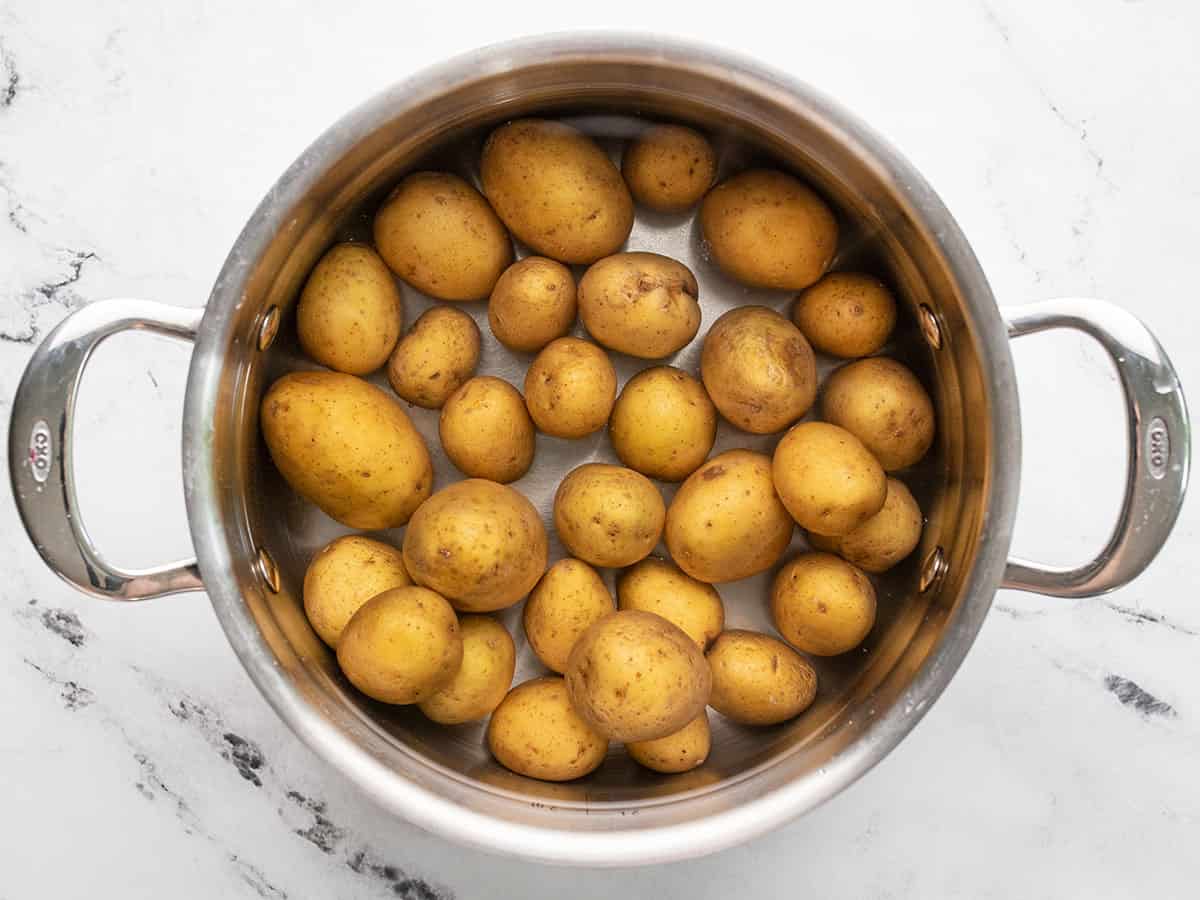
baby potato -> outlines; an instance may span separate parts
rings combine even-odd
[[[702,582],[715,583],[735,581],[766,570],[773,566],[788,546],[794,529],[794,522],[777,495],[771,478],[771,460],[764,455],[746,450],[732,450],[717,456],[701,466],[682,484],[668,508],[664,532],[667,547],[673,559],[686,574]]]
[[[451,725],[475,721],[487,717],[501,702],[509,691],[515,669],[515,648],[512,638],[502,624],[485,615],[465,615],[459,621],[462,644],[462,663],[456,674],[441,688],[420,702],[419,707],[426,717],[437,723]]]
[[[444,598],[433,591],[417,586],[407,586],[390,590],[373,597],[358,610],[346,625],[337,648],[337,658],[342,671],[355,687],[373,699],[392,704],[411,704],[425,700],[449,682],[459,670],[463,656],[463,642],[455,612]]]
[[[622,161],[622,174],[633,196],[637,202],[657,211],[671,213],[682,212],[697,203],[712,185],[716,175],[716,155],[705,137],[692,129],[675,125],[656,125],[647,129],[626,149]]]
[[[442,594],[461,612],[488,612],[510,607],[530,592],[546,568],[549,544],[540,516],[530,502],[513,488],[480,479],[467,479],[438,491],[419,508],[406,529],[403,542],[404,563],[413,580]]]
[[[488,316],[492,332],[503,345],[514,351],[536,352],[553,340],[568,334],[575,320],[577,305],[575,280],[569,268],[558,262],[544,257],[531,256],[514,263],[503,273],[493,289],[488,303]]]
[[[692,639],[674,625],[659,616],[636,610],[617,611],[594,623],[579,639],[570,653],[565,679],[572,706],[596,731],[610,739],[626,742],[654,740],[677,732],[703,711],[711,689],[711,676],[703,655]]]
[[[677,626],[689,636],[703,652],[709,644],[724,628],[725,614],[721,596],[712,585],[693,579],[671,563],[657,557],[648,557],[625,571],[617,578],[618,609],[635,609],[656,614]]]
[[[814,355],[806,339],[794,325],[780,314],[760,305],[735,308],[721,316],[706,335],[701,354],[701,378],[715,406],[729,422],[742,430],[757,434],[766,434],[780,430],[803,416],[813,404],[817,389],[817,375]]]
[[[784,290],[801,290],[816,282],[827,270],[837,249],[838,227],[834,214],[817,194],[796,178],[778,171],[758,169],[741,173],[717,185],[704,197],[698,218],[714,260],[730,276],[749,286]]]
[[[387,266],[374,250],[363,244],[341,243],[326,252],[308,278],[297,305],[297,332],[301,348],[314,361],[333,370],[355,375],[366,375],[378,369],[385,363],[401,333],[403,314],[400,293]]]
[[[873,276],[852,272],[835,272],[827,274],[816,283],[799,294],[793,307],[792,319],[816,350],[840,357],[851,358],[870,356],[885,345],[895,325],[897,316],[896,302],[887,287]]]
[[[642,766],[661,773],[679,773],[689,771],[703,764],[707,758],[711,748],[711,734],[706,710],[702,712],[678,732],[653,740],[627,743],[626,747],[631,757]]]
[[[597,572],[583,561],[566,557],[551,566],[530,595],[524,607],[523,622],[528,641],[538,659],[548,668],[560,674],[565,671],[570,652],[578,638],[596,621],[615,611],[612,597]]]
[[[446,401],[471,375],[479,361],[481,338],[478,327],[470,316],[458,310],[437,305],[429,309],[419,317],[408,334],[400,340],[389,360],[387,374],[393,390],[406,401],[428,409],[440,408]]]
[[[486,141],[481,160],[482,189],[497,213],[513,234],[539,254],[566,263],[587,264],[617,251],[630,234],[634,217],[633,201],[620,174],[600,147],[580,131],[562,122],[537,119],[519,119],[495,129]]]
[[[513,256],[511,239],[487,201],[467,182],[454,174],[437,172],[417,172],[406,177],[394,190],[377,213],[374,222],[374,243],[391,270],[422,293],[440,300],[466,301],[486,298]]]
[[[655,359],[671,355],[689,343],[698,331],[701,319],[696,277],[686,266],[665,256],[646,252],[625,252],[606,257],[590,266],[579,283],[578,302],[580,316],[590,335],[602,346],[640,358]]]
[[[764,634],[742,630],[727,630],[720,635],[706,654],[712,675],[712,691],[708,705],[727,718],[746,725],[772,725],[791,719],[809,707],[815,698],[817,689],[817,674],[811,664],[783,642]]]
[[[663,499],[657,488],[644,476],[628,468],[590,462],[572,470],[561,483],[555,495],[553,510],[555,528],[564,546],[575,556],[593,565],[607,567],[624,567],[642,559],[650,553],[661,537],[666,511]]]
[[[824,418],[854,434],[876,457],[885,470],[890,472],[910,466],[921,460],[931,446],[934,436],[934,409],[929,395],[911,370],[895,360],[885,357],[873,357],[845,365],[834,372],[826,381],[821,407]]]
[[[887,478],[887,496],[880,511],[846,535],[829,537],[812,534],[808,540],[815,548],[835,552],[850,563],[870,573],[879,574],[888,570],[907,557],[919,543],[923,525],[923,515],[916,501],[906,486],[896,478]]]
[[[563,677],[546,676],[529,680],[512,689],[492,714],[487,731],[487,741],[490,752],[499,763],[517,774],[548,781],[568,781],[588,774],[600,766],[607,753],[608,741],[584,721],[572,707]]]
[[[625,465],[652,478],[672,482],[682,481],[703,462],[712,448],[715,439],[717,423],[716,411],[703,386],[693,377],[677,368],[662,366],[643,370],[629,380],[616,401],[609,423],[609,436],[616,454]]]
[[[527,472],[533,460],[535,448],[535,430],[520,393],[505,380],[489,376],[479,376],[466,381],[444,404],[439,421],[439,434],[443,448],[453,464],[469,477],[482,478],[504,484],[519,479]]]
[[[274,382],[264,396],[260,408],[260,428],[274,464],[292,488],[337,521],[354,528],[374,530],[402,526],[432,490],[433,474],[429,451],[402,407],[383,390],[357,377],[333,372],[292,372]]]
[[[844,535],[854,530],[881,510],[887,494],[886,476],[873,455],[853,434],[838,426],[823,422],[804,422],[791,429],[777,445],[772,466],[775,489],[791,516],[805,529],[820,535]]]
[[[847,652],[860,644],[874,625],[876,614],[876,596],[874,588],[865,574],[854,566],[834,555],[822,552],[802,553],[781,568],[774,581],[771,598],[771,611],[776,627],[785,640],[800,650],[818,656],[832,656]]]
[[[397,548],[361,535],[347,535],[331,541],[309,563],[303,581],[303,605],[310,624],[325,643],[335,648],[347,622],[362,605],[373,597],[387,590],[413,584],[403,564],[402,552]]]
[[[525,401],[530,415],[540,431],[561,438],[581,438],[604,427],[615,402],[617,381],[615,370],[607,355],[594,344],[574,337],[563,337],[551,342],[537,356],[528,369],[524,384]]]

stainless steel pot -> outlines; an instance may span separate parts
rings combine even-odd
[[[237,240],[202,312],[125,299],[94,303],[65,319],[35,352],[15,397],[10,430],[10,469],[16,500],[30,536],[49,566],[81,591],[112,600],[139,600],[187,590],[206,589],[231,644],[259,689],[298,735],[380,804],[429,830],[477,847],[560,864],[609,865],[657,862],[704,854],[755,836],[833,796],[879,761],[913,727],[953,676],[1000,586],[1072,598],[1102,593],[1126,583],[1150,563],[1177,519],[1187,480],[1190,434],[1181,386],[1160,345],[1135,318],[1094,300],[1057,300],[1000,312],[966,238],[928,185],[890,146],[846,112],[804,85],[724,53],[667,41],[587,36],[523,41],[473,53],[405,81],[348,115],[313,144],[271,189]],[[548,785],[513,776],[489,761],[477,728],[436,729],[408,710],[374,705],[350,690],[300,611],[299,587],[307,554],[332,533],[329,522],[284,489],[260,446],[255,412],[265,380],[297,363],[287,314],[301,282],[323,249],[355,225],[365,204],[433,148],[533,110],[568,116],[584,110],[662,117],[741,134],[808,178],[838,207],[849,231],[900,291],[914,325],[900,347],[930,385],[938,410],[939,440],[927,464],[913,475],[929,521],[918,554],[881,584],[881,616],[864,652],[825,664],[820,700],[800,719],[773,729],[750,730],[717,720],[711,762],[686,776],[656,777],[637,770],[619,752],[596,774],[576,784]],[[71,457],[72,406],[90,352],[108,335],[141,328],[194,342],[183,425],[183,470],[190,525],[198,559],[128,572],[103,560],[77,516]],[[1129,467],[1123,508],[1112,538],[1096,561],[1069,571],[1008,559],[1020,469],[1020,426],[1009,339],[1060,326],[1080,330],[1099,340],[1116,365],[1129,410]],[[701,271],[707,321],[728,304],[787,299],[739,289],[706,266],[691,233],[653,223],[631,241],[687,256]],[[580,455],[604,455],[602,443],[570,444],[543,438],[535,471],[549,471],[524,487],[545,510],[553,483]],[[761,580],[725,593],[736,624],[764,624]],[[725,443],[750,441],[726,432]]]

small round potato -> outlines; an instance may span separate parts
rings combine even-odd
[[[819,656],[834,656],[856,648],[873,627],[876,614],[876,593],[868,577],[853,565],[828,552],[802,553],[779,570],[774,582],[771,597],[771,611],[777,629],[784,639],[801,651]]]
[[[675,367],[661,366],[640,371],[627,382],[616,402],[609,423],[609,435],[616,454],[625,465],[652,478],[672,482],[681,481],[693,472],[706,458],[715,441],[717,422],[716,411],[702,384],[690,375]]]
[[[439,421],[439,434],[443,448],[453,464],[469,477],[482,478],[504,484],[519,479],[527,472],[533,460],[535,448],[535,430],[520,393],[505,380],[489,376],[480,376],[469,379],[444,403]]]
[[[716,263],[730,276],[750,286],[783,290],[801,290],[816,282],[826,271],[837,249],[838,225],[833,212],[815,192],[794,177],[777,171],[759,169],[741,173],[717,185],[704,197],[699,216],[702,231]]]
[[[691,270],[681,263],[659,254],[644,252],[625,252],[606,257],[590,266],[580,281],[578,291],[579,314],[590,335],[602,346],[639,358],[654,359],[670,356],[689,343],[696,336],[701,320],[697,281]]]
[[[419,317],[408,334],[399,341],[389,361],[387,375],[393,390],[406,401],[428,409],[440,408],[445,402],[471,375],[479,361],[481,338],[478,327],[470,316],[456,309],[435,305]]]
[[[911,466],[922,459],[931,446],[934,436],[934,409],[929,395],[911,370],[895,360],[884,357],[873,357],[845,365],[834,372],[826,381],[821,406],[823,417],[855,435],[876,457],[887,472]]]
[[[374,219],[374,243],[389,267],[414,288],[437,300],[466,301],[486,298],[513,256],[511,240],[487,201],[465,180],[451,173],[417,172],[406,177],[385,201]]]
[[[375,251],[364,244],[341,243],[328,250],[311,273],[298,301],[296,315],[297,332],[301,347],[311,359],[335,371],[365,376],[383,366],[400,336],[403,320],[401,296],[390,271]]]
[[[718,713],[736,722],[749,725],[772,725],[791,719],[809,707],[815,698],[817,689],[817,674],[811,664],[783,642],[764,634],[742,630],[730,630],[722,633],[706,654],[712,673],[712,691],[709,703]]]
[[[428,698],[449,682],[459,670],[463,656],[463,642],[455,612],[444,598],[433,591],[417,586],[407,586],[389,590],[374,597],[361,607],[347,623],[337,647],[337,658],[341,669],[354,686],[373,699],[392,704],[413,704]]]
[[[772,468],[775,489],[791,516],[805,529],[820,535],[844,535],[854,530],[880,511],[887,496],[886,476],[876,459],[858,438],[843,428],[824,422],[804,422],[791,429],[780,441],[776,448]]]
[[[420,702],[419,708],[431,721],[449,725],[466,723],[485,718],[499,705],[509,691],[515,669],[515,648],[512,638],[503,625],[488,616],[466,614],[459,621],[463,649],[461,665],[456,674],[439,690]]]
[[[711,675],[700,650],[684,632],[663,618],[643,611],[629,610],[612,613],[591,626],[577,641],[567,662],[566,683],[573,707],[595,730],[611,739],[625,742],[654,740],[677,732],[703,711],[711,689]]]
[[[579,637],[594,623],[614,611],[613,599],[600,577],[591,566],[577,559],[565,558],[552,565],[530,595],[524,607],[523,622],[528,641],[538,659],[549,669],[561,673],[565,671],[570,652]]]
[[[816,350],[843,358],[867,357],[882,348],[892,333],[897,317],[896,303],[887,287],[874,276],[854,272],[834,272],[826,275],[799,295],[793,307],[792,319]]]
[[[623,572],[617,579],[618,608],[623,609],[635,609],[656,614],[676,625],[695,641],[702,653],[724,628],[725,616],[723,604],[719,593],[712,585],[693,579],[668,561],[650,556]]]
[[[794,522],[777,495],[772,480],[770,458],[747,450],[733,450],[719,455],[701,466],[679,488],[667,512],[664,534],[667,547],[675,563],[692,578],[709,583],[736,581],[766,570],[773,566],[787,548],[794,530]]]
[[[488,306],[488,316],[492,332],[503,345],[514,351],[537,352],[552,340],[568,334],[575,320],[577,308],[575,280],[569,268],[558,262],[544,257],[531,256],[518,261],[505,270],[492,291]]]
[[[716,174],[716,157],[712,147],[703,135],[689,128],[673,125],[657,125],[647,129],[626,149],[622,161],[622,174],[636,201],[656,211],[672,213],[682,212],[697,203],[713,184]]]
[[[663,499],[657,488],[644,476],[628,468],[598,463],[587,463],[572,470],[561,483],[555,495],[553,510],[555,528],[564,546],[575,556],[593,565],[605,567],[624,567],[643,559],[651,552],[661,537],[666,511]]]
[[[548,781],[568,781],[588,774],[600,766],[607,753],[608,741],[584,721],[572,707],[563,677],[546,676],[529,680],[512,689],[492,714],[487,731],[487,741],[490,752],[499,763],[517,774]]]
[[[654,771],[671,774],[689,771],[703,764],[707,758],[711,748],[711,733],[706,710],[677,732],[654,740],[628,743],[626,748],[632,758],[641,765]]]
[[[325,643],[335,648],[347,622],[362,605],[373,597],[387,590],[413,584],[403,564],[402,552],[397,548],[361,535],[347,535],[331,541],[312,559],[305,573],[303,585],[303,605],[310,624]]]
[[[815,548],[836,553],[852,564],[870,573],[879,574],[888,570],[906,558],[918,545],[923,527],[923,516],[918,504],[906,486],[896,478],[888,478],[885,502],[880,511],[846,535],[829,537],[810,534],[809,541]]]
[[[525,401],[530,415],[540,431],[561,438],[581,438],[604,427],[612,410],[616,395],[617,380],[615,370],[605,351],[590,342],[572,337],[564,337],[551,342],[534,359],[527,372],[524,384]]]
[[[701,378],[715,406],[730,423],[743,430],[757,434],[771,433],[786,427],[804,415],[812,405],[817,393],[817,376],[814,353],[800,330],[780,314],[760,305],[735,308],[721,316],[706,335],[701,354]]]
[[[528,594],[545,570],[548,553],[548,539],[538,512],[522,494],[504,485],[480,479],[467,479],[438,491],[419,508],[406,529],[403,544],[404,562],[412,580],[442,594],[461,612],[489,612],[509,607]]]

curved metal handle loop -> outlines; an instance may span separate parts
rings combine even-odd
[[[28,363],[13,401],[9,435],[10,476],[16,505],[29,536],[50,569],[78,590],[104,599],[128,601],[204,589],[195,559],[182,560],[143,570],[123,570],[104,561],[79,518],[73,470],[72,435],[74,408],[81,375],[93,351],[104,339],[126,330],[147,331],[183,340],[193,340],[204,311],[130,299],[114,299],[93,303],[69,315],[45,338]]]
[[[1017,559],[1009,559],[1001,587],[1071,598],[1094,596],[1119,588],[1140,574],[1150,564],[1167,539],[1181,509],[1187,485],[1190,457],[1190,423],[1178,375],[1160,344],[1140,320],[1115,305],[1092,299],[1060,299],[1004,309],[1010,338],[1055,328],[1070,328],[1084,332],[1100,343],[1114,362],[1126,398],[1129,425],[1129,466],[1123,502],[1117,525],[1106,546],[1093,561],[1073,569],[1052,568]]]

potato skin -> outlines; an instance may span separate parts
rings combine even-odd
[[[711,749],[711,733],[706,710],[702,710],[698,716],[677,732],[654,740],[627,743],[626,748],[630,756],[641,765],[654,771],[668,774],[686,772],[696,768],[705,762]]]
[[[417,172],[408,176],[395,188],[376,215],[373,228],[375,245],[391,270],[422,293],[440,300],[466,301],[486,298],[514,255],[508,234],[488,203],[468,182],[451,173]]]
[[[297,305],[297,332],[301,348],[311,359],[335,371],[356,375],[365,375],[377,370],[385,363],[401,333],[403,318],[401,295],[387,266],[373,249],[363,244],[341,243],[330,248],[316,265],[304,286]]]
[[[292,488],[337,521],[354,528],[374,530],[402,526],[432,491],[433,474],[429,451],[402,407],[383,390],[354,376],[328,372],[292,372],[274,382],[263,397],[260,412],[261,429],[274,464]]]
[[[716,410],[702,384],[679,368],[660,366],[641,371],[628,381],[616,401],[609,422],[609,436],[616,454],[625,465],[649,477],[668,482],[681,481],[693,472],[706,458],[715,440],[717,424]]]
[[[461,665],[453,677],[438,690],[420,702],[419,709],[432,721],[447,725],[460,724],[485,718],[499,705],[509,691],[515,669],[515,648],[512,638],[502,624],[485,615],[465,615],[460,618],[459,625],[463,648]]]
[[[499,763],[517,774],[548,781],[567,781],[584,776],[598,768],[607,754],[608,740],[594,730],[573,710],[563,677],[545,676],[527,681],[512,689],[493,713],[487,731],[487,741],[490,752]]]
[[[811,421],[798,424],[784,436],[776,447],[772,467],[775,488],[791,516],[806,530],[822,535],[844,535],[859,527],[882,508],[887,494],[886,477],[878,462],[866,447],[849,431],[829,423]]]
[[[673,560],[688,575],[702,582],[717,583],[735,581],[769,569],[786,550],[794,529],[794,522],[777,495],[771,477],[771,460],[764,455],[747,450],[732,450],[711,459],[694,472],[679,489],[668,508],[664,532],[666,544]]]
[[[711,145],[705,137],[692,129],[675,125],[656,125],[647,129],[626,149],[622,161],[622,174],[633,196],[638,203],[660,212],[675,213],[684,211],[698,202],[713,184],[716,174],[716,156]]]
[[[685,633],[661,617],[641,611],[629,610],[612,613],[591,626],[576,643],[570,654],[565,679],[573,707],[596,731],[612,740],[627,742],[653,740],[678,732],[705,708],[711,688],[711,675],[702,653]]]
[[[875,455],[885,470],[890,472],[911,466],[923,458],[932,444],[935,430],[933,404],[928,394],[911,370],[895,360],[885,357],[873,357],[848,364],[835,371],[826,381],[821,405],[823,417],[851,432]]]
[[[887,478],[887,496],[880,511],[846,535],[829,537],[811,534],[808,540],[815,548],[836,553],[850,563],[867,572],[878,574],[885,572],[906,558],[918,545],[923,528],[923,514],[908,488],[896,478]]]
[[[598,574],[593,568],[578,559],[564,558],[550,567],[528,598],[523,611],[523,625],[530,646],[540,661],[557,674],[565,671],[570,652],[578,638],[594,623],[615,610],[612,597]]]
[[[618,609],[636,609],[658,615],[680,628],[694,641],[702,653],[724,628],[725,614],[721,596],[712,585],[693,579],[670,562],[656,557],[648,557],[621,573],[617,580]]]
[[[479,376],[470,379],[449,397],[443,406],[439,422],[439,435],[443,448],[454,465],[469,477],[482,478],[504,484],[521,478],[531,466],[535,450],[535,430],[521,394],[505,380],[489,376]]]
[[[632,198],[618,171],[598,145],[581,132],[564,123],[540,119],[520,119],[497,128],[486,140],[481,161],[481,177],[484,193],[507,228],[537,253],[565,263],[586,264],[616,252],[632,230],[634,211]]]
[[[465,479],[437,492],[417,510],[405,533],[403,544],[404,562],[413,580],[442,594],[461,612],[489,612],[509,607],[528,594],[545,570],[549,547],[544,526],[534,506],[521,494],[509,487],[480,479]]]
[[[573,274],[565,265],[545,257],[530,256],[514,263],[500,277],[492,291],[488,306],[489,324],[494,335],[506,347],[514,351],[537,352],[552,340],[566,335],[573,325],[577,310],[577,292]]]
[[[850,651],[860,644],[874,625],[877,605],[874,587],[862,571],[836,556],[823,552],[802,553],[780,569],[774,581],[771,597],[771,613],[777,629],[787,642],[804,652],[819,656],[833,656]]]
[[[478,327],[470,316],[460,310],[435,305],[419,317],[408,334],[399,341],[388,362],[387,377],[394,391],[406,401],[428,409],[440,408],[453,393],[470,377],[479,362],[481,339]]]
[[[801,417],[811,408],[817,393],[817,375],[814,354],[806,339],[790,321],[767,307],[747,306],[734,309],[721,316],[706,335],[701,354],[701,378],[715,406],[732,425],[752,433],[765,434],[781,430]]]
[[[736,722],[749,725],[772,725],[791,719],[809,707],[815,698],[817,689],[817,674],[811,664],[783,642],[764,634],[742,630],[728,630],[721,634],[707,653],[713,684],[709,705],[722,715]]]
[[[303,605],[310,624],[325,643],[335,648],[348,621],[363,604],[378,594],[393,588],[411,585],[412,581],[404,567],[402,552],[397,548],[361,535],[347,535],[333,540],[314,556],[307,567],[303,584]]]
[[[581,438],[604,427],[615,403],[617,381],[615,369],[605,352],[590,342],[571,337],[564,337],[551,342],[536,357],[527,371],[524,386],[526,406],[539,431],[561,438]]]
[[[657,488],[644,476],[630,469],[606,464],[588,463],[573,469],[564,479],[556,492],[553,508],[554,525],[560,539],[570,553],[590,564],[605,567],[621,567],[633,564],[648,555],[660,539],[666,514],[665,503]]]
[[[865,357],[877,352],[886,344],[896,324],[897,312],[896,302],[887,287],[875,277],[857,272],[833,272],[825,275],[815,284],[801,292],[793,306],[792,319],[814,348],[824,353],[843,358]]]
[[[694,275],[685,265],[662,255],[645,252],[624,252],[603,258],[588,268],[578,285],[578,312],[590,335],[602,346],[642,359],[655,359],[669,356],[688,344],[696,336],[701,320],[698,284]]]
[[[433,591],[417,586],[407,586],[387,591],[372,598],[357,611],[346,626],[338,643],[337,658],[342,671],[355,687],[374,699],[391,704],[410,704],[422,701],[448,683],[459,669],[463,654],[463,642],[455,613],[446,600]]]

